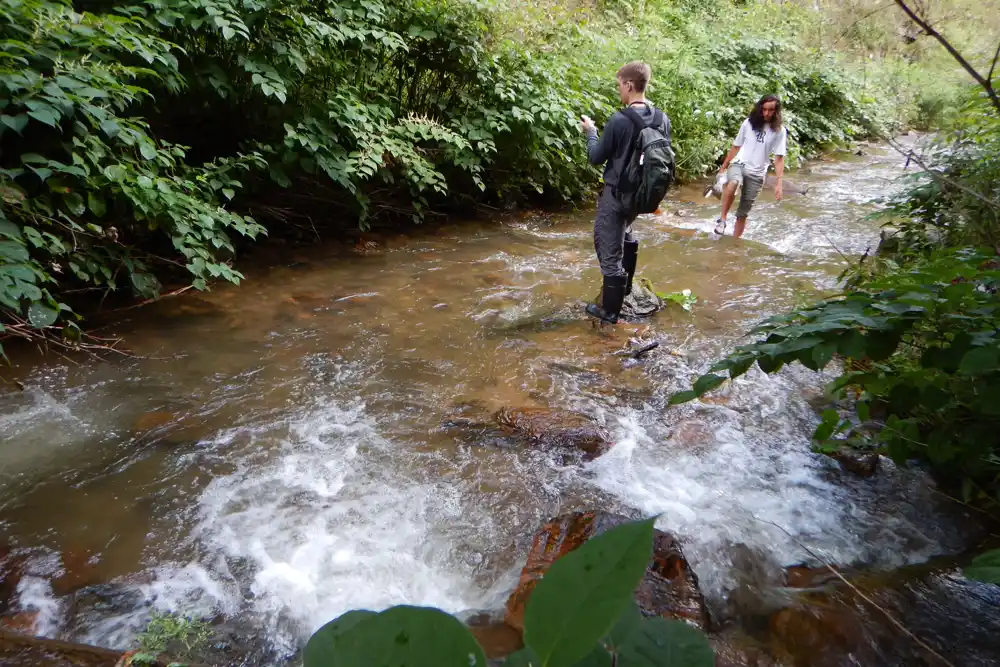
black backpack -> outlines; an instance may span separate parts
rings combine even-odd
[[[635,127],[630,151],[618,184],[620,200],[631,217],[641,214],[654,212],[666,194],[675,177],[675,157],[671,144],[671,128],[669,118],[659,109],[655,110],[648,125],[636,111],[630,107],[623,110],[624,115],[631,120]],[[664,132],[658,129],[662,124]]]

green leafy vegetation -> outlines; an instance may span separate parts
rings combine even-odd
[[[75,347],[81,339],[80,315],[110,293],[154,299],[168,285],[207,289],[213,280],[241,281],[234,259],[241,246],[265,235],[310,238],[372,223],[404,225],[444,211],[465,214],[482,203],[497,207],[527,199],[550,203],[580,202],[595,186],[600,173],[587,164],[576,120],[584,112],[602,122],[618,107],[613,74],[622,63],[640,56],[654,65],[651,97],[671,115],[681,178],[697,177],[713,167],[753,99],[767,90],[784,96],[796,156],[886,127],[901,116],[893,100],[908,100],[894,71],[904,50],[886,50],[874,66],[868,57],[860,70],[848,51],[811,41],[810,31],[825,22],[822,12],[792,4],[703,2],[495,4],[481,0],[293,0],[82,0],[12,0],[0,7],[0,309],[0,338],[21,337]]]
[[[963,569],[963,573],[967,578],[993,584],[1000,585],[1000,550],[993,550],[982,554],[972,560],[970,564]]]
[[[525,613],[524,649],[506,658],[505,664],[512,666],[569,667],[576,665],[617,665],[640,667],[710,667],[715,664],[714,652],[701,632],[681,621],[669,621],[662,618],[643,618],[631,597],[652,556],[653,518],[624,524],[587,541],[583,546],[558,559],[532,592]],[[469,667],[485,667],[486,658],[468,629],[453,617],[437,609],[399,605],[382,612],[350,611],[322,627],[310,639],[304,651],[304,667],[322,667],[381,664]]]
[[[144,630],[137,637],[140,651],[132,656],[132,662],[137,665],[142,664],[156,665],[158,656],[166,651],[183,660],[187,660],[210,640],[212,632],[209,626],[203,621],[175,614],[167,614],[155,613]]]

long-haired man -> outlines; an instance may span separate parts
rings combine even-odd
[[[775,95],[765,95],[757,102],[749,116],[742,124],[737,136],[727,154],[719,171],[726,174],[727,180],[723,189],[721,214],[716,222],[715,233],[722,235],[726,227],[728,214],[734,201],[737,188],[742,185],[742,192],[737,210],[733,236],[739,238],[743,234],[749,213],[764,183],[770,163],[770,156],[775,155],[775,197],[779,202],[782,198],[782,183],[785,156],[787,151],[787,128],[783,126],[780,99]]]

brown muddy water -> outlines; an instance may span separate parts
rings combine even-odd
[[[74,364],[52,359],[13,368],[25,390],[0,394],[0,540],[29,563],[13,597],[13,611],[37,611],[39,633],[125,649],[156,610],[226,617],[261,640],[258,663],[279,664],[294,654],[313,630],[346,610],[406,603],[438,606],[450,612],[499,607],[513,586],[534,529],[558,512],[581,507],[626,508],[662,514],[657,526],[678,535],[714,611],[720,618],[741,578],[732,556],[735,545],[744,544],[773,567],[814,562],[801,545],[838,564],[889,570],[968,547],[965,518],[932,491],[923,473],[884,464],[874,479],[854,478],[808,447],[827,376],[792,367],[771,378],[755,370],[702,402],[667,409],[666,401],[735,344],[759,320],[833,288],[845,259],[877,244],[878,224],[862,219],[902,172],[904,159],[888,149],[870,145],[868,154],[815,161],[789,179],[811,186],[806,196],[762,194],[742,241],[710,234],[718,206],[693,185],[672,194],[663,215],[638,220],[639,273],[662,291],[692,290],[699,300],[690,314],[673,305],[646,323],[598,333],[581,310],[601,284],[592,245],[590,212],[517,216],[380,237],[367,253],[322,243],[274,265],[244,257],[245,284],[180,297],[133,312],[115,328],[138,358]],[[899,614],[926,631],[925,638],[966,665],[996,665],[996,594],[947,570],[896,599]],[[552,454],[470,437],[441,424],[458,413],[486,415],[501,407],[561,407],[593,415],[617,441],[610,453],[586,465],[563,466]],[[934,664],[899,637],[862,662],[849,656],[836,664]],[[614,354],[632,338],[662,342],[643,362],[630,364]]]

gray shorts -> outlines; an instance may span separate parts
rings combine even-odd
[[[727,171],[727,182],[736,182],[742,184],[740,201],[736,213],[737,219],[742,219],[747,217],[753,205],[763,186],[763,178],[755,176],[746,172],[743,164],[737,163],[730,165]]]

